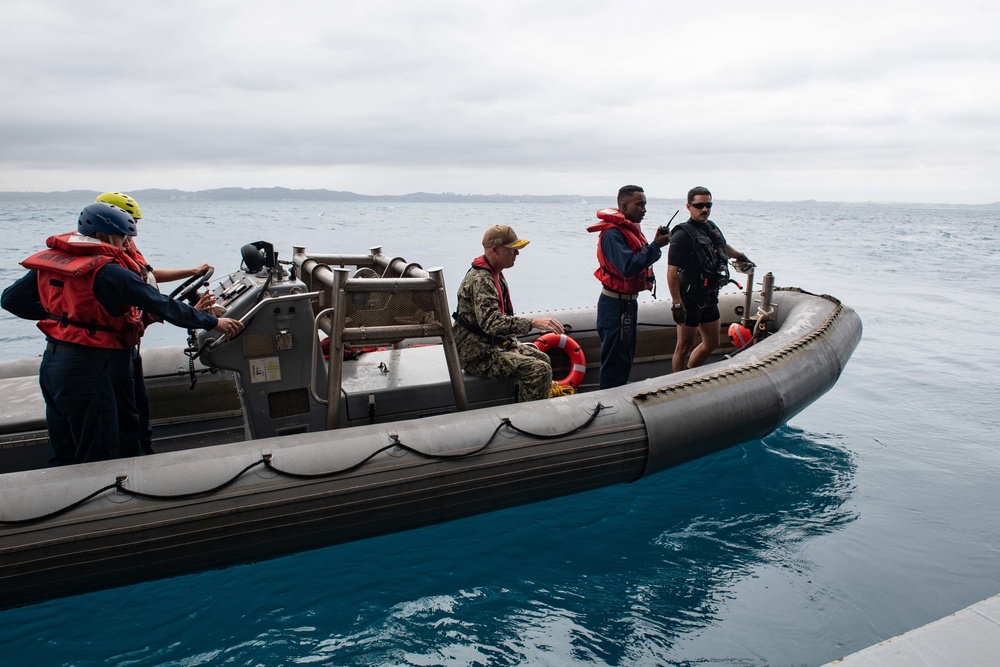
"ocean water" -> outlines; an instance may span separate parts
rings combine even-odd
[[[713,216],[732,244],[776,276],[776,283],[834,295],[858,311],[866,326],[861,344],[834,389],[773,434],[630,484],[254,564],[114,589],[0,612],[3,664],[152,666],[239,665],[704,665],[743,666],[820,665],[1000,592],[1000,343],[1000,303],[993,273],[1000,264],[1000,209],[963,207],[718,201]],[[317,251],[362,252],[375,245],[427,268],[443,266],[451,298],[488,225],[508,223],[531,242],[508,273],[517,311],[589,306],[595,302],[593,214],[611,200],[571,204],[352,204],[304,202],[144,202],[139,245],[154,265],[171,268],[213,263],[220,276],[238,267],[241,244],[269,239],[287,260],[293,244]],[[73,228],[80,205],[1,203],[0,286],[21,275],[19,261],[42,245],[45,236]],[[34,325],[0,313],[0,359],[38,355],[43,342]],[[185,332],[160,324],[148,333],[144,346],[183,344]],[[681,202],[653,200],[645,227],[666,222]]]

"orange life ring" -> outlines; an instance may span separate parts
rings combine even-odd
[[[586,361],[585,356],[579,344],[570,337],[564,334],[546,333],[533,342],[540,351],[544,352],[557,347],[561,349],[568,355],[571,365],[571,369],[568,375],[560,380],[556,381],[558,385],[578,388],[584,378],[586,370]]]

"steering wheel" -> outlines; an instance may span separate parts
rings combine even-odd
[[[193,276],[186,280],[169,294],[169,298],[181,301],[186,301],[191,302],[199,289],[206,284],[214,272],[214,268],[209,268],[205,273]]]

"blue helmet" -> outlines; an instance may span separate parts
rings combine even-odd
[[[78,232],[83,235],[92,236],[98,232],[115,235],[136,236],[137,230],[136,223],[130,214],[118,207],[104,202],[98,202],[86,206],[82,211],[78,220]]]

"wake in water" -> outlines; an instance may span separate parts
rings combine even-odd
[[[847,507],[856,463],[836,437],[785,426],[762,441],[754,441],[631,484],[267,562],[57,601],[20,610],[20,615],[45,617],[64,605],[80,619],[72,635],[82,637],[104,624],[101,609],[125,599],[138,614],[119,621],[119,631],[140,640],[110,658],[109,664],[275,664],[288,661],[378,665],[685,664],[674,656],[679,640],[721,622],[739,584],[770,566],[802,571],[801,545],[857,518]],[[148,626],[144,615],[169,608],[173,622]],[[7,654],[28,656],[33,646],[14,641]],[[205,628],[203,634],[182,632],[191,622]],[[82,649],[72,638],[64,637],[57,644]],[[94,660],[102,655],[99,647],[91,647]]]
[[[1000,590],[995,554],[999,553],[1000,451],[996,447],[999,357],[992,353],[1000,323],[1000,299],[991,283],[990,268],[1000,263],[1000,214],[987,210],[720,201],[712,215],[762,269],[774,271],[778,284],[832,294],[857,310],[865,323],[865,338],[835,389],[770,436],[634,483],[248,566],[134,586],[3,612],[5,659],[13,664],[202,665],[244,664],[499,665],[818,665],[951,613]],[[451,299],[486,226],[511,223],[533,243],[509,277],[517,311],[596,304],[594,242],[584,231],[603,202],[583,206],[491,205],[336,206],[299,202],[224,203],[180,202],[151,205],[141,246],[162,263],[193,266],[206,260],[225,273],[243,243],[264,239],[280,244],[283,258],[293,243],[359,253],[378,243],[426,267],[444,266]],[[50,233],[66,232],[80,210],[42,210],[0,211],[7,235],[0,276],[7,285],[24,272],[18,265]],[[33,324],[4,321],[0,336],[7,359],[38,355],[43,344]],[[676,208],[654,202],[646,222],[663,225]],[[205,249],[192,253],[183,240],[203,236]],[[184,344],[176,338],[145,342],[152,346]]]

